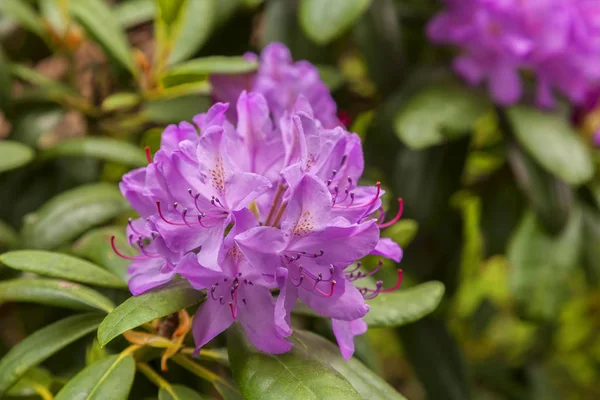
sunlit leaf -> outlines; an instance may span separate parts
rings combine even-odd
[[[117,277],[111,273],[89,262],[69,255],[39,250],[19,250],[0,254],[0,262],[10,267],[21,271],[33,273],[44,276],[63,279],[100,286],[113,287],[124,287],[124,283]]]
[[[0,142],[0,173],[26,165],[34,158],[34,151],[30,148],[20,143],[14,141],[4,140]]]
[[[96,314],[84,314],[69,317],[42,328],[21,341],[0,359],[0,396],[4,395],[29,369],[39,364],[66,346],[96,329],[103,318]]]
[[[217,3],[221,0],[188,0],[183,9],[181,22],[174,42],[174,46],[169,56],[169,63],[175,65],[190,58],[204,45],[213,29],[216,22],[216,13]]]
[[[130,28],[143,23],[151,21],[157,13],[157,5],[156,0],[129,0],[116,4],[113,8],[113,12],[116,17],[119,24],[126,28]]]
[[[39,36],[44,36],[45,34],[41,21],[35,11],[26,1],[20,0],[2,0],[0,3],[0,11],[4,14],[9,16],[17,21],[17,23],[27,30]]]
[[[52,147],[42,152],[41,156],[45,158],[53,158],[69,156],[76,157],[87,156],[113,162],[139,167],[148,164],[146,157],[143,150],[127,142],[110,138],[92,137],[85,137],[83,138],[76,138],[63,141]]]
[[[257,63],[253,61],[249,61],[242,57],[232,56],[233,57],[221,56],[210,56],[208,57],[194,59],[180,64],[170,69],[164,78],[165,82],[173,81],[182,82],[193,82],[203,80],[210,74],[240,74],[254,71],[257,67]]]
[[[369,6],[372,0],[331,0],[327,1],[315,0],[301,0],[299,6],[299,14],[300,24],[306,34],[315,42],[321,44],[326,44],[343,34],[360,16]]]

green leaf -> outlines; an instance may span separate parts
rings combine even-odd
[[[125,28],[130,28],[143,23],[151,21],[157,13],[157,5],[156,0],[128,0],[115,5],[112,10],[117,17],[119,24]]]
[[[568,294],[568,287],[566,283],[579,263],[582,247],[582,212],[577,207],[573,212],[566,226],[558,236],[552,236],[546,232],[532,212],[525,214],[519,226],[511,239],[507,251],[507,257],[511,267],[510,279],[509,284],[514,297],[519,304],[524,307],[529,317],[553,320],[558,317],[558,313]]]
[[[53,380],[52,374],[46,369],[39,367],[35,367],[29,369],[11,388],[8,392],[8,396],[35,396],[40,390],[50,392],[49,388]]]
[[[109,342],[117,336],[127,331],[153,320],[173,313],[201,302],[206,296],[204,291],[199,291],[188,285],[184,280],[171,282],[170,286],[150,291],[138,296],[131,297],[121,304],[104,319],[98,330],[98,339],[101,346],[105,346]]]
[[[453,83],[440,83],[426,88],[408,100],[401,108],[396,115],[394,125],[396,135],[409,147],[413,149],[422,149],[468,134],[477,120],[487,112],[491,106],[485,97],[472,90]]]
[[[86,137],[82,138],[76,138],[63,141],[51,148],[42,152],[41,156],[45,158],[52,158],[68,156],[87,156],[113,162],[136,167],[144,166],[148,164],[145,154],[141,149],[127,142],[120,140],[110,138],[94,137]]]
[[[14,229],[6,223],[0,219],[0,249],[4,249],[11,248],[15,247],[18,242],[18,236]]]
[[[157,0],[159,10],[161,19],[165,24],[170,25],[175,22],[178,18],[184,4],[185,0]]]
[[[137,71],[134,61],[133,55],[126,36],[119,23],[116,16],[103,0],[78,0],[69,2],[70,12],[75,19],[80,23],[87,32],[97,43],[103,47],[107,54],[124,66],[135,75]]]
[[[149,101],[145,105],[142,116],[149,121],[163,124],[178,123],[184,120],[191,121],[196,114],[206,111],[210,106],[210,102],[209,97],[200,95],[189,95],[173,98]]]
[[[590,153],[583,141],[565,118],[558,115],[546,113],[522,106],[516,106],[507,111],[508,118],[517,139],[540,165],[550,172],[572,185],[579,185],[591,179],[594,169]]]
[[[18,142],[6,140],[2,140],[0,143],[0,173],[24,166],[34,159],[34,151],[30,148]]]
[[[12,85],[9,67],[6,56],[2,48],[0,46],[0,112],[8,109],[12,100],[12,96],[11,91]]]
[[[139,95],[135,93],[123,92],[119,92],[111,95],[106,98],[102,103],[101,107],[104,112],[110,112],[129,109],[135,107],[140,103],[141,99]]]
[[[112,226],[96,229],[88,232],[74,244],[72,250],[74,254],[80,257],[88,259],[97,264],[112,272],[119,277],[125,282],[127,281],[127,269],[131,261],[117,256],[111,246],[111,237],[115,235],[115,246],[124,254],[128,256],[134,256],[135,252],[129,243],[125,235],[125,228]]]
[[[203,398],[198,393],[193,390],[181,385],[172,385],[169,390],[163,387],[160,388],[159,393],[158,400],[202,400]]]
[[[326,1],[318,0],[300,0],[299,9],[299,18],[300,24],[305,33],[315,42],[323,45],[342,35],[367,9],[372,1],[368,0],[330,0]]]
[[[32,107],[22,111],[13,122],[13,129],[11,133],[11,138],[34,148],[39,146],[45,136],[52,133],[61,121],[63,117],[63,110],[59,107],[54,105],[50,107]]]
[[[342,87],[344,83],[344,78],[342,73],[336,67],[328,65],[318,65],[317,68],[321,79],[327,86],[331,92],[333,92],[338,89]]]
[[[0,361],[0,397],[4,395],[29,369],[36,366],[66,346],[96,329],[100,323],[102,317],[96,314],[84,314],[69,317],[54,323],[39,330],[29,336],[10,349]]]
[[[111,300],[96,291],[73,282],[50,279],[15,279],[11,280],[0,281],[0,303],[7,302],[28,302],[68,308],[78,310],[100,310],[108,313],[112,311],[114,305]]]
[[[130,354],[122,353],[122,354],[110,356],[95,362],[84,369],[68,382],[56,396],[54,400],[72,400],[76,399],[97,400],[109,399],[114,400],[126,400],[129,396],[135,373],[135,360]]]
[[[361,398],[348,381],[331,367],[318,359],[311,348],[298,345],[294,346],[290,352],[279,355],[263,353],[257,350],[249,343],[238,324],[227,330],[228,351],[234,378],[241,393],[244,398],[269,400],[270,399],[357,399]]]
[[[121,288],[126,287],[122,281],[111,273],[89,262],[69,255],[39,250],[19,250],[0,254],[0,261],[11,268],[26,272],[38,274],[38,275],[64,279],[98,286],[115,287]]]
[[[105,183],[97,183],[78,187],[62,193],[54,197],[35,212],[26,216],[22,232],[25,247],[40,249],[53,249],[64,243],[77,237],[91,228],[119,215],[129,210],[129,205],[115,186]]]
[[[402,219],[390,227],[385,229],[382,233],[382,237],[388,237],[397,243],[403,248],[409,245],[412,241],[416,235],[419,227],[419,225],[417,221],[409,219]]]
[[[405,325],[421,319],[435,310],[439,304],[443,296],[445,289],[443,283],[436,281],[431,281],[407,289],[381,295],[367,302],[370,307],[370,311],[362,319],[371,327],[389,327]]]
[[[181,24],[179,28],[175,39],[174,46],[169,56],[169,64],[174,65],[190,58],[205,44],[216,23],[216,9],[217,5],[215,0],[188,0],[183,10]]]
[[[402,395],[397,392],[386,382],[374,372],[368,368],[355,358],[351,358],[349,361],[344,360],[340,353],[340,349],[334,344],[319,336],[311,332],[305,331],[296,331],[295,336],[299,343],[297,346],[301,346],[314,357],[333,368],[351,383],[355,390],[365,399],[391,400],[395,399],[398,400],[405,399]]]
[[[13,18],[20,25],[25,29],[41,37],[46,36],[40,19],[33,8],[25,1],[21,0],[2,0],[0,3],[0,12]]]
[[[194,59],[180,64],[174,67],[165,75],[164,79],[166,83],[175,81],[180,82],[193,82],[206,79],[209,74],[241,74],[255,71],[258,65],[256,61],[250,61],[238,56],[211,56],[207,57]]]
[[[39,0],[39,6],[41,14],[45,22],[47,22],[54,31],[60,35],[64,34],[67,28],[68,24],[61,9],[61,0]]]

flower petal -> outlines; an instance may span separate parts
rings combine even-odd
[[[362,319],[358,319],[351,321],[347,321],[332,319],[332,328],[343,357],[345,360],[349,360],[352,356],[355,349],[354,340],[354,336],[364,334],[367,330],[367,324]]]
[[[196,353],[207,343],[234,323],[234,319],[227,304],[220,304],[220,302],[214,300],[209,297],[198,309],[193,319],[192,331],[196,346]]]
[[[389,238],[380,238],[375,248],[370,254],[373,255],[378,255],[388,259],[390,259],[398,263],[401,261],[403,255],[403,251],[401,247],[395,242]]]

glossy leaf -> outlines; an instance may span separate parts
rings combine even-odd
[[[124,283],[117,277],[111,273],[89,262],[69,255],[39,250],[19,250],[0,254],[0,262],[14,269],[39,275],[70,280],[77,282],[86,283],[98,286],[115,287],[125,287]]]
[[[68,156],[87,156],[104,160],[137,167],[144,166],[148,164],[146,157],[143,150],[127,142],[110,138],[92,137],[87,137],[83,138],[78,138],[62,141],[53,147],[43,152],[41,157],[52,158]]]
[[[342,35],[369,7],[371,0],[331,0],[327,1],[317,0],[301,0],[299,6],[299,14],[300,24],[305,33],[315,42],[323,45]]]
[[[257,67],[257,62],[249,61],[242,57],[234,56],[230,57],[224,56],[210,56],[208,57],[194,59],[180,64],[174,67],[168,72],[164,78],[166,82],[173,81],[181,81],[190,82],[204,80],[210,74],[240,74],[254,71]]]
[[[191,389],[182,385],[172,385],[169,390],[163,387],[159,391],[158,400],[202,400],[203,398],[198,393]]]
[[[130,28],[143,23],[151,21],[157,13],[157,5],[156,0],[127,0],[129,1],[121,2],[113,7],[113,12],[116,17],[119,24],[125,28]]]
[[[11,388],[8,392],[8,396],[35,396],[37,393],[44,392],[48,393],[53,380],[52,374],[46,369],[39,367],[35,367],[29,369]]]
[[[525,308],[528,315],[534,318],[555,319],[568,293],[568,288],[565,284],[578,264],[581,254],[582,232],[582,214],[580,210],[575,209],[563,231],[559,235],[552,236],[546,232],[533,213],[526,213],[513,236],[507,250],[507,257],[511,267],[510,279],[509,284],[516,301]]]
[[[34,151],[25,145],[14,141],[2,140],[0,143],[0,173],[24,166],[30,162],[34,157]]]
[[[202,47],[209,37],[216,22],[216,9],[218,0],[187,0],[187,4],[183,7],[181,23],[176,36],[173,48],[169,56],[169,63],[175,65],[190,58]]]
[[[0,361],[0,397],[4,395],[28,370],[42,362],[66,346],[96,329],[100,323],[102,317],[95,314],[84,314],[69,317],[54,323],[39,330],[24,339],[12,348]]]
[[[116,400],[126,400],[129,396],[135,373],[135,359],[129,354],[120,354],[107,357],[95,362],[88,366],[80,372],[66,384],[56,396],[54,400],[76,400],[74,399],[97,400],[107,399]]]
[[[413,149],[422,149],[467,134],[473,127],[476,121],[488,111],[491,105],[485,98],[474,91],[454,83],[444,83],[428,87],[419,92],[407,101],[396,114],[394,125],[396,134],[406,145]]]
[[[126,331],[130,330],[150,321],[173,313],[185,308],[195,305],[205,298],[205,293],[192,288],[184,280],[180,280],[171,283],[168,287],[156,289],[138,296],[131,297],[121,304],[106,317],[98,330],[98,339],[101,346],[105,345],[117,336]]]
[[[547,113],[522,106],[510,108],[507,114],[516,138],[543,168],[572,185],[579,185],[591,179],[594,170],[590,152],[583,141],[565,118],[561,116]]]
[[[109,313],[114,307],[112,301],[103,295],[89,288],[72,282],[52,279],[15,279],[11,280],[0,281],[0,303],[7,302],[28,302],[68,308],[79,310],[100,310]]]
[[[44,36],[45,34],[41,21],[35,11],[26,1],[20,0],[2,0],[0,3],[0,12],[11,17],[21,26],[25,29],[39,36]]]
[[[134,64],[133,55],[125,34],[118,22],[116,16],[106,3],[102,0],[79,0],[69,2],[70,11],[72,15],[83,27],[90,36],[100,45],[104,48],[108,55],[135,74],[137,69]]]
[[[121,227],[105,227],[92,230],[87,233],[74,244],[72,250],[74,254],[80,257],[88,259],[97,264],[112,272],[119,277],[125,282],[127,281],[127,268],[132,261],[124,259],[116,255],[111,245],[111,237],[115,235],[115,244],[119,251],[128,256],[134,256],[136,253],[130,245],[125,235],[125,228]]]
[[[229,357],[234,378],[240,391],[244,398],[277,399],[361,399],[360,395],[355,391],[351,384],[342,377],[337,371],[317,358],[312,349],[298,345],[294,346],[290,352],[278,355],[263,353],[257,350],[249,343],[240,327],[236,325],[227,331]]]
[[[444,294],[444,286],[441,282],[431,281],[406,289],[401,289],[395,292],[383,294],[367,302],[371,309],[363,319],[371,327],[389,327],[405,325],[421,319],[435,310],[439,304]]]
[[[327,365],[332,367],[349,381],[357,392],[361,395],[363,399],[398,400],[405,398],[374,372],[368,368],[355,358],[345,361],[341,355],[339,348],[334,344],[319,336],[311,332],[305,331],[296,331],[295,335],[298,342],[298,346],[303,346],[316,358]]]
[[[77,237],[89,229],[129,210],[129,205],[123,198],[117,187],[106,183],[100,183],[81,186],[55,196],[37,211],[26,216],[22,234],[25,246],[29,248],[44,249],[52,249]]]

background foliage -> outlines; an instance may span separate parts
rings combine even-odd
[[[526,101],[509,109],[496,108],[481,91],[462,85],[449,71],[450,52],[427,43],[423,28],[439,6],[434,0],[125,0],[1,0],[0,11],[0,252],[0,397],[59,399],[86,398],[181,399],[222,398],[369,398],[452,399],[599,399],[600,329],[600,189],[597,172],[598,154],[589,144],[588,133],[574,122],[573,111],[565,103],[552,112],[539,112]],[[293,337],[297,345],[291,353],[273,357],[256,352],[236,330],[219,339],[197,359],[190,357],[192,342],[159,332],[180,309],[193,310],[204,294],[180,285],[131,299],[126,289],[126,262],[113,255],[108,238],[113,235],[125,250],[124,226],[132,212],[115,185],[126,170],[145,165],[144,145],[156,151],[162,128],[206,110],[210,103],[210,73],[245,73],[257,67],[239,58],[245,51],[257,51],[274,40],[287,44],[295,58],[316,63],[351,126],[365,141],[369,179],[386,181],[389,198],[404,197],[405,219],[383,233],[401,243],[406,254],[401,266],[408,277],[400,291],[372,301],[368,334],[357,338],[357,355],[347,363],[342,360],[325,323],[298,310],[296,325],[305,329]],[[160,358],[165,351],[171,355],[167,373],[160,372]],[[395,277],[393,264],[381,273]]]

